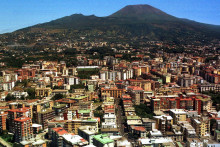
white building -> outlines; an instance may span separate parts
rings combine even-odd
[[[13,96],[20,99],[22,96],[25,97],[29,96],[28,95],[28,93],[26,92],[15,91],[11,93]]]

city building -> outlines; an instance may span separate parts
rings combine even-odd
[[[33,138],[32,122],[31,118],[23,116],[24,117],[21,117],[14,119],[14,128],[15,142],[20,142],[26,140],[31,140],[29,139]]]
[[[101,134],[93,136],[93,145],[97,146],[98,147],[106,147],[106,146],[110,147],[114,147],[114,140],[110,139],[106,134]]]

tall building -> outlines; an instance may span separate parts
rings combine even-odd
[[[102,88],[101,90],[101,94],[106,93],[110,93],[110,96],[116,98],[122,97],[122,93],[123,95],[125,91],[124,89],[119,89],[116,87],[114,88]]]
[[[97,134],[98,132],[97,128],[94,126],[82,126],[78,128],[78,135],[80,136],[89,142],[89,144],[93,144],[93,136]]]
[[[151,99],[151,109],[155,112],[160,111],[160,99]]]
[[[173,118],[172,117],[168,115],[169,116],[163,115],[159,116],[154,116],[154,118],[156,121],[156,129],[160,130],[163,134],[166,134],[166,131],[170,131],[173,124]]]
[[[128,92],[132,98],[133,103],[136,105],[140,105],[141,102],[143,102],[144,92],[144,91],[141,87],[135,86],[129,86],[128,88]]]
[[[114,147],[114,140],[110,139],[106,134],[101,134],[93,136],[93,145],[97,146],[98,147]]]
[[[88,118],[90,119],[75,119],[66,121],[64,125],[65,130],[67,130],[69,132],[76,134],[78,134],[78,128],[81,126],[95,126],[97,130],[98,128],[98,120],[96,119],[92,119]]]
[[[62,135],[67,134],[69,133],[61,127],[57,127],[59,128],[53,128],[51,134],[52,132],[51,141],[52,139],[51,146],[56,147],[64,146],[63,145],[63,140]]]
[[[33,103],[32,109],[33,113],[33,121],[34,123],[38,123],[38,113],[42,111],[44,109],[49,108],[47,109],[52,109],[52,108],[54,105],[54,101],[50,100],[38,100],[37,102]]]
[[[5,129],[6,131],[6,125],[7,113],[5,112],[1,112],[0,115],[0,133],[2,133]]]
[[[43,109],[42,111],[38,113],[38,121],[37,122],[43,126],[43,129],[46,129],[48,126],[48,121],[53,119],[54,117],[55,119],[55,114],[54,110],[50,109]]]
[[[173,120],[173,124],[177,124],[178,121],[186,121],[186,112],[182,109],[170,109],[170,115],[172,116]]]
[[[31,118],[31,112],[30,108],[26,107],[23,108],[13,109],[8,110],[8,119],[9,125],[8,123],[9,128],[9,132],[14,133],[14,119],[24,116]]]
[[[191,120],[192,125],[195,129],[197,135],[201,137],[208,136],[210,135],[210,121],[208,117],[203,117],[199,118],[192,118],[192,122]]]
[[[129,85],[133,86],[137,86],[140,87],[145,91],[152,91],[151,86],[151,81],[149,80],[144,80],[130,79],[125,80],[127,81]]]
[[[195,82],[195,78],[194,77],[187,74],[185,74],[179,78],[178,83],[181,87],[188,87],[192,86]]]
[[[73,134],[74,133],[69,133],[61,127],[57,127],[59,128],[53,128],[52,131],[52,141],[51,146],[56,147],[79,147],[83,146],[88,145],[88,141],[82,138],[81,136]]]
[[[33,133],[32,129],[31,125],[32,127],[32,122],[31,118],[27,117],[23,116],[25,117],[22,117],[14,119],[14,125],[15,133],[14,131],[15,138],[15,142],[20,142],[25,140],[29,140],[29,139],[33,138]]]

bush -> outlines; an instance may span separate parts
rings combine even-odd
[[[65,98],[65,96],[61,94],[55,94],[52,98],[52,100],[58,100],[64,98]]]
[[[16,99],[13,95],[9,94],[8,94],[5,99],[5,101],[9,101],[16,100]]]
[[[151,118],[152,119],[153,118],[153,114],[150,108],[148,107],[144,104],[139,104],[141,105],[136,105],[134,106],[136,114],[141,117],[144,118]]]

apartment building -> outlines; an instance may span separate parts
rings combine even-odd
[[[100,135],[95,135],[93,138],[93,145],[97,146],[98,147],[107,147],[105,146],[110,147],[114,147],[114,140],[111,139],[107,136],[109,135],[103,134],[98,134]]]
[[[7,114],[9,113],[1,111],[0,114],[0,133],[2,133],[5,129],[6,131],[6,124]]]
[[[201,137],[205,137],[210,136],[210,121],[208,117],[201,117],[199,118],[192,118],[191,121],[192,125],[195,129],[197,135]]]
[[[110,93],[110,97],[118,98],[123,96],[121,95],[125,93],[125,90],[123,89],[119,89],[116,87],[112,88],[101,88],[101,95],[104,93]]]
[[[48,128],[48,121],[53,119],[54,117],[55,119],[55,114],[54,110],[50,109],[42,109],[38,114],[38,118],[37,123],[41,124],[43,128],[44,129]]]
[[[127,89],[128,92],[131,97],[134,104],[136,105],[140,105],[141,102],[142,104],[144,97],[144,91],[141,87],[135,86],[128,86]]]
[[[187,113],[182,109],[170,109],[170,114],[173,119],[173,124],[177,124],[178,121],[186,121],[186,117]]]
[[[15,130],[14,125],[14,119],[18,118],[23,116],[31,118],[31,109],[27,107],[23,107],[25,108],[12,109],[8,110],[8,122],[9,122],[8,124],[9,128],[9,132],[14,133]]]
[[[98,120],[96,119],[89,118],[87,119],[79,119],[67,120],[64,124],[64,126],[65,130],[66,130],[71,133],[78,134],[78,128],[81,126],[95,126],[97,130],[98,128]]]
[[[14,132],[15,138],[15,142],[20,142],[26,140],[31,140],[29,139],[33,138],[33,133],[32,129],[31,125],[32,127],[32,122],[31,118],[23,116],[23,117],[18,118],[14,119],[14,127],[15,131]]]

